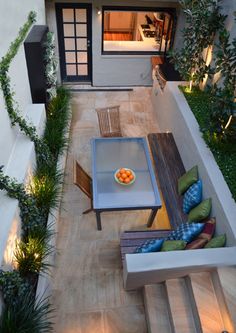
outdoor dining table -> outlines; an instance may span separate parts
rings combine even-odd
[[[152,224],[159,208],[161,208],[161,201],[151,160],[146,139],[141,137],[136,138],[122,137],[116,138],[94,138],[91,140],[92,148],[92,175],[93,197],[93,207],[96,214],[97,224],[97,229],[101,231],[101,212],[108,211],[131,210],[137,210],[152,209],[147,222],[149,228]],[[116,172],[120,168],[128,168],[134,171],[136,177],[134,183],[125,186],[116,182],[114,176]]]

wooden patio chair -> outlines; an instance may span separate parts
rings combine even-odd
[[[93,198],[92,189],[92,179],[84,170],[79,163],[75,160],[74,159],[73,170],[74,184],[78,186],[90,199],[91,203],[91,208],[90,208],[83,212],[83,214],[86,214],[92,211],[93,211],[93,205],[92,196]]]
[[[120,125],[120,121],[119,110],[120,106],[111,106],[113,107],[100,108],[96,109],[99,124],[100,132],[102,137],[122,137],[122,135]]]

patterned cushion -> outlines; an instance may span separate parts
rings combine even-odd
[[[191,185],[187,191],[185,192],[183,200],[183,212],[186,214],[188,214],[191,209],[196,206],[201,202],[202,198],[202,182],[203,181],[199,180],[192,185]]]
[[[195,222],[200,221],[206,218],[210,215],[211,207],[211,198],[208,198],[200,203],[200,204],[195,207],[189,212],[188,219],[189,222]]]
[[[194,240],[188,244],[187,245],[185,249],[187,250],[196,249],[200,249],[204,247],[207,243],[207,239],[203,239],[197,238],[199,239]]]
[[[222,235],[220,235],[213,238],[206,244],[205,248],[213,248],[224,247],[226,242],[226,235],[224,234]]]
[[[200,234],[204,227],[204,224],[202,223],[183,223],[179,225],[177,229],[173,231],[168,235],[167,240],[183,240],[188,243],[189,242],[191,242],[191,240]]]
[[[199,235],[198,238],[201,239],[207,239],[205,240],[210,241],[214,234],[216,225],[216,221],[214,217],[208,220],[208,221],[204,223],[204,227],[202,231]]]
[[[184,250],[186,246],[186,242],[185,242],[181,240],[166,240],[166,242],[165,240],[161,249],[162,252],[167,251]]]
[[[195,166],[192,168],[182,176],[178,179],[178,192],[179,194],[183,194],[190,186],[198,180],[198,168],[199,167]]]
[[[164,241],[164,239],[150,239],[148,240],[147,240],[141,245],[136,248],[135,253],[145,253],[161,251],[160,250]]]

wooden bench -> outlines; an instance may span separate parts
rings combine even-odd
[[[171,227],[174,229],[180,224],[187,221],[187,215],[184,214],[182,210],[182,196],[179,195],[177,189],[177,179],[185,173],[185,169],[183,164],[172,134],[170,133],[153,133],[148,135],[148,140],[152,156],[153,157],[154,169],[156,176],[165,204]],[[147,239],[156,238],[162,238],[167,236],[170,230],[150,230],[145,231],[126,231],[122,233],[120,241],[122,261],[126,254],[134,252],[136,247],[141,244]]]

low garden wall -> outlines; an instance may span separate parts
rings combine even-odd
[[[157,82],[155,81],[153,86],[152,97],[152,101],[160,132],[172,132],[186,170],[190,169],[193,165],[198,165],[199,171],[199,175],[203,183],[203,198],[212,197],[212,210],[211,215],[216,217],[216,234],[226,233],[227,237],[227,246],[231,246],[235,245],[236,227],[235,219],[236,215],[236,204],[217,164],[211,152],[205,143],[199,130],[199,126],[184,96],[178,87],[179,82],[167,82],[163,92],[161,91]]]

